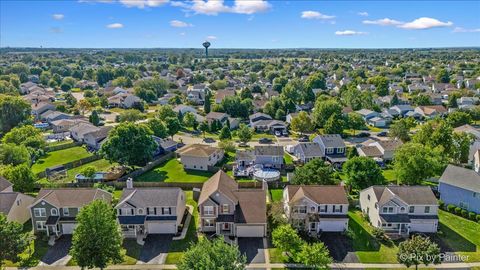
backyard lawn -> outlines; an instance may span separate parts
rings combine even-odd
[[[93,155],[84,148],[80,146],[76,146],[78,147],[74,147],[56,151],[46,153],[43,157],[38,160],[33,164],[32,169],[33,173],[38,173],[45,170],[45,169],[50,167],[67,163],[91,156]]]
[[[388,182],[392,182],[395,183],[397,182],[394,170],[392,169],[386,169],[384,170],[383,171],[383,175]]]
[[[278,202],[282,200],[283,194],[283,189],[269,189],[270,195],[273,203],[274,202]]]
[[[168,254],[166,260],[165,264],[175,264],[180,261],[185,251],[187,250],[191,243],[195,243],[198,239],[196,230],[197,230],[199,220],[197,208],[197,202],[193,200],[193,191],[185,191],[186,197],[186,204],[190,205],[194,208],[193,211],[193,215],[189,225],[187,233],[185,238],[181,240],[173,241],[170,245]]]
[[[57,183],[70,183],[75,181],[75,175],[80,173],[83,169],[90,166],[95,167],[97,172],[102,172],[108,171],[108,169],[117,164],[112,164],[108,161],[104,159],[100,159],[83,165],[75,168],[69,169],[67,172],[67,176],[64,178],[60,178],[61,181],[57,181]],[[38,181],[41,183],[49,183],[49,181],[45,178],[43,178]]]
[[[164,163],[163,163],[149,171],[138,177],[134,180],[141,182],[198,182],[202,183],[208,180],[213,174],[213,173],[206,171],[185,170],[180,162],[176,159],[172,159]]]

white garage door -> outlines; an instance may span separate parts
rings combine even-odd
[[[175,234],[176,232],[176,224],[174,223],[149,223],[148,226],[148,233],[151,234]]]
[[[73,230],[75,229],[76,225],[75,223],[65,223],[63,224],[62,225],[62,233],[65,234],[73,234]]]
[[[321,220],[319,224],[319,228],[321,231],[328,232],[340,232],[345,230],[347,226],[347,220]]]
[[[436,232],[437,230],[436,222],[432,221],[428,222],[412,222],[410,226],[410,231],[413,232],[427,232],[425,233],[432,232]]]
[[[238,226],[236,227],[237,231],[237,237],[264,237],[265,233],[264,232],[264,227],[263,225],[260,225],[256,226]]]

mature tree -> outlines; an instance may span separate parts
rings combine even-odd
[[[153,133],[147,126],[141,124],[139,125],[132,123],[122,123],[110,131],[106,141],[101,148],[101,152],[107,160],[130,166],[134,165],[138,166],[142,166],[152,159],[154,153],[157,147],[156,143],[152,137]]]
[[[0,94],[0,132],[5,133],[9,131],[14,127],[25,121],[29,120],[31,116],[31,107],[23,98],[19,97]]]
[[[204,138],[205,138],[205,133],[209,131],[209,127],[208,122],[204,121],[201,123],[200,123],[199,127],[198,127],[200,131],[201,131]]]
[[[240,126],[238,130],[237,131],[237,136],[238,136],[240,141],[244,143],[248,143],[252,138],[253,134],[252,128],[251,130],[247,125],[243,124],[240,124]]]
[[[450,113],[449,113],[446,120],[448,124],[449,124],[454,128],[467,124],[469,124],[472,122],[472,118],[470,114],[466,112],[462,111],[455,111]]]
[[[190,246],[183,256],[181,260],[177,265],[178,270],[198,270],[213,269],[236,270],[242,270],[246,268],[246,258],[240,252],[237,246],[228,244],[221,238],[217,238],[211,241],[206,239],[202,239],[198,242]]]
[[[454,132],[452,136],[453,143],[454,147],[452,149],[451,157],[453,162],[458,164],[463,163],[467,163],[469,158],[469,153],[470,147],[472,143],[474,140],[473,135],[464,132],[458,133],[459,132]]]
[[[163,120],[169,117],[177,117],[177,113],[174,111],[172,106],[170,105],[163,105],[159,107],[158,112],[158,118],[162,120]]]
[[[453,142],[452,133],[453,135],[453,129],[445,120],[441,119],[435,119],[437,120],[429,121],[420,127],[420,128],[413,137],[413,141],[416,143],[420,143],[432,149],[441,146],[443,149],[445,155],[450,156],[454,147]]]
[[[267,216],[272,228],[275,228],[281,225],[289,224],[288,223],[288,221],[285,215],[284,209],[284,205],[282,201],[276,201],[278,202],[273,202],[268,205],[267,206]]]
[[[324,125],[324,133],[327,134],[343,134],[343,131],[345,127],[345,122],[342,117],[341,115],[334,113],[336,114],[331,115],[327,121]]]
[[[154,78],[146,80],[140,80],[136,82],[134,88],[136,93],[138,93],[142,92],[147,93],[147,96],[151,96],[152,92],[156,97],[160,97],[166,94],[169,84],[167,80],[161,79],[157,77],[154,77]]]
[[[397,176],[397,180],[402,184],[413,185],[419,184],[430,177],[434,176],[444,168],[445,162],[442,156],[443,154],[439,148],[433,149],[430,148],[418,143],[406,143],[397,149],[394,155],[394,170]]]
[[[0,94],[14,95],[18,95],[19,92],[18,91],[16,87],[12,85],[9,81],[1,80],[0,81]]]
[[[82,208],[76,217],[77,224],[72,237],[72,246],[69,253],[72,257],[82,269],[86,267],[91,268],[96,267],[102,269],[106,268],[109,263],[116,264],[122,262],[124,251],[122,247],[123,237],[119,226],[116,220],[115,212],[108,203],[102,200],[96,200]]]
[[[129,109],[122,112],[118,115],[116,120],[121,123],[126,122],[135,122],[141,120],[145,118],[144,114],[142,114],[139,110],[133,109]]]
[[[348,113],[346,126],[352,130],[353,135],[355,135],[355,131],[358,130],[364,129],[365,127],[365,122],[361,115],[357,113],[353,112],[349,113]]]
[[[323,127],[330,117],[335,114],[340,115],[342,114],[342,106],[336,101],[332,99],[327,100],[317,99],[316,103],[315,104],[315,109],[312,116],[313,116],[313,122],[319,127]]]
[[[329,264],[333,263],[333,260],[329,253],[329,251],[323,242],[317,242],[312,244],[304,243],[301,248],[300,252],[296,255],[296,262],[301,263],[307,266],[311,267],[311,269],[329,269]]]
[[[36,175],[32,171],[29,165],[25,164],[14,166],[10,165],[2,167],[0,170],[0,174],[7,179],[13,184],[16,191],[23,192],[31,192],[34,190],[37,179]]]
[[[346,176],[345,183],[352,188],[357,190],[361,190],[374,185],[381,185],[385,183],[385,179],[382,173],[381,169],[378,165],[372,158],[366,157],[354,157],[350,159],[343,165],[342,169]]]
[[[13,221],[7,221],[7,217],[2,213],[0,213],[0,269],[2,269],[6,259],[17,263],[20,259],[20,255],[27,249],[30,244],[30,238],[28,233],[23,232],[23,225]]]
[[[424,106],[431,105],[431,100],[429,96],[424,94],[418,94],[412,98],[412,103],[417,106]]]
[[[334,177],[334,172],[332,166],[328,165],[321,159],[313,159],[308,162],[302,167],[296,168],[294,176],[292,180],[292,184],[300,185],[302,184],[311,185],[309,184],[325,185],[336,184],[336,181]]]
[[[218,147],[222,149],[227,153],[235,153],[236,149],[236,146],[234,142],[227,140],[223,140],[218,143]]]
[[[298,103],[302,101],[303,99],[302,95],[305,90],[303,83],[300,79],[293,79],[286,84],[281,93],[280,96],[283,100],[287,100],[288,99],[294,102],[294,103]],[[310,99],[314,99],[314,95],[313,97],[310,97]]]
[[[310,117],[307,112],[303,111],[302,111],[298,113],[298,115],[291,120],[290,128],[294,131],[295,131],[301,134],[313,131],[314,127],[314,126]]]
[[[448,101],[448,107],[451,108],[457,108],[458,106],[457,101],[458,95],[452,94],[450,96],[449,94]]]
[[[172,137],[180,131],[182,127],[180,122],[178,118],[176,117],[167,117],[164,122],[165,122],[167,129],[168,134]]]
[[[198,124],[197,123],[195,116],[192,112],[187,112],[183,117],[183,122],[184,126],[193,128],[194,127]]]
[[[390,106],[394,106],[399,104],[399,99],[397,94],[395,93],[392,98],[390,102]]]
[[[97,171],[96,167],[92,166],[88,166],[84,168],[80,171],[81,174],[87,178],[92,178],[95,174]]]
[[[79,111],[81,115],[84,115],[84,113],[92,108],[92,104],[86,99],[81,99],[83,100],[79,100],[75,105],[75,108]]]
[[[326,85],[325,78],[324,74],[320,72],[316,72],[308,77],[305,81],[305,86],[306,88],[311,90],[314,89],[326,89]]]
[[[392,123],[388,132],[389,137],[393,138],[394,139],[398,139],[402,141],[402,142],[406,142],[410,140],[410,134],[409,136],[410,128],[408,121],[404,118]]]
[[[165,126],[164,122],[157,118],[153,118],[149,120],[146,125],[152,130],[153,134],[154,135],[160,138],[165,138],[169,135],[168,132],[166,125]]]
[[[400,243],[399,248],[397,255],[397,260],[401,263],[408,267],[415,265],[415,269],[418,269],[418,265],[422,264],[426,265],[433,264],[440,264],[440,249],[436,243],[434,243],[426,236],[415,235],[411,237],[413,238],[407,240]]]
[[[437,82],[442,83],[449,83],[450,81],[450,77],[448,71],[444,68],[442,68],[437,71],[436,78]]]
[[[98,126],[100,122],[100,119],[96,110],[93,110],[90,116],[89,117],[89,122],[96,126]]]
[[[283,252],[286,252],[289,256],[293,256],[298,253],[301,249],[303,241],[300,237],[297,232],[290,224],[285,224],[287,225],[282,225],[274,229],[272,233],[272,242],[275,247],[279,249]]]
[[[208,90],[205,94],[204,111],[206,114],[210,113],[211,109],[211,102],[210,98],[211,98],[209,91]]]
[[[388,95],[388,92],[389,82],[387,78],[383,76],[375,76],[368,79],[368,83],[375,85],[376,91],[376,93],[380,96],[384,96]]]
[[[229,127],[225,125],[220,131],[219,138],[221,140],[230,140],[232,137],[230,130],[230,128]]]
[[[19,145],[23,145],[29,148],[39,150],[43,150],[46,145],[46,143],[40,130],[36,128],[31,125],[26,125],[24,126],[16,127],[11,130],[7,133],[5,135],[2,139],[2,143],[9,143]]]
[[[9,144],[0,144],[0,164],[7,165],[11,165],[15,166],[21,164],[25,164],[30,165],[31,161],[30,154],[28,150],[25,146],[21,145],[22,144],[18,145],[7,143]]]

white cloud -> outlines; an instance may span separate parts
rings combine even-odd
[[[362,12],[358,12],[357,14],[360,16],[364,16],[365,17],[369,16],[368,12],[364,12],[366,11]]]
[[[453,25],[452,21],[444,22],[440,21],[436,19],[427,17],[422,17],[409,22],[408,22],[398,26],[399,27],[405,29],[419,30],[440,27],[448,27]]]
[[[205,1],[201,0],[193,0],[193,5],[189,8],[192,10],[196,13],[199,14],[212,15],[216,15],[219,13],[225,12],[229,12],[230,9],[228,7],[224,5],[224,1],[222,0],[209,0]]]
[[[382,19],[374,20],[365,20],[361,22],[364,24],[377,25],[386,26],[397,25],[401,25],[405,23],[403,22],[392,19],[386,18]]]
[[[52,14],[52,18],[55,20],[60,20],[64,19],[65,15],[64,17],[64,14]]]
[[[119,23],[111,23],[113,24],[109,24],[105,27],[112,29],[116,29],[123,28],[124,26],[123,24]]]
[[[335,35],[341,36],[345,36],[360,35],[364,35],[368,34],[367,32],[363,32],[351,30],[346,30],[342,31],[337,31],[336,30]]]
[[[328,20],[333,19],[336,17],[331,15],[326,15],[316,11],[303,11],[301,14],[301,18],[308,19],[313,19]]]
[[[226,6],[224,0],[193,0],[188,2],[183,2],[175,1],[171,3],[172,6],[184,8],[186,12],[192,11],[196,14],[213,15],[217,15],[220,13],[224,13],[251,14],[268,11],[272,6],[265,0],[235,0],[233,6]]]
[[[471,33],[480,32],[480,28],[472,29],[466,29],[462,27],[454,27],[456,28],[452,31],[455,33]]]
[[[173,20],[169,22],[172,27],[184,28],[182,27],[190,27],[194,26],[192,24],[177,20]]]
[[[218,39],[217,38],[216,36],[210,35],[206,37],[206,40],[211,40],[209,41],[214,40]]]
[[[136,7],[142,9],[146,7],[157,7],[165,4],[169,2],[169,0],[119,0],[119,2],[128,7]]]
[[[236,0],[232,10],[233,10],[234,13],[245,14],[251,14],[268,11],[271,7],[271,6],[267,1],[261,0],[250,0],[248,1]]]

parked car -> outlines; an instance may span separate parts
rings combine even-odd
[[[272,142],[272,140],[268,138],[261,138],[260,140],[259,138],[259,143],[262,144],[268,144]]]
[[[283,132],[282,130],[282,135],[288,137],[288,133],[285,129]]]
[[[370,135],[370,133],[366,132],[362,132],[358,134],[357,133],[357,137],[362,138],[371,136]]]
[[[280,131],[275,131],[275,136],[280,137],[282,134]]]
[[[297,140],[300,142],[309,142],[309,137],[304,135],[304,136],[301,137]]]
[[[379,137],[385,137],[389,134],[385,131],[381,131],[383,132],[380,132],[376,135]]]
[[[207,143],[213,143],[216,141],[212,138],[204,138],[203,141]]]

